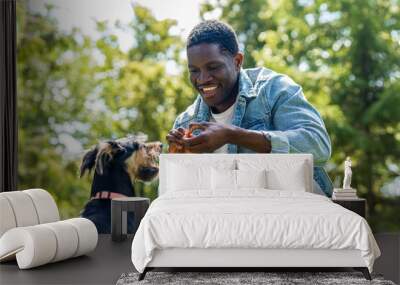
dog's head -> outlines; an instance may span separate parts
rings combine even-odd
[[[123,139],[105,141],[100,143],[90,150],[84,155],[80,169],[80,176],[82,177],[87,170],[90,172],[93,168],[98,175],[106,175],[111,168],[120,168],[128,173],[132,180],[138,179],[144,181],[150,181],[158,175],[159,168],[158,163],[158,159],[162,149],[162,142],[155,142],[143,143],[139,142],[133,137],[121,138]]]

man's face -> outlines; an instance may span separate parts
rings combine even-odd
[[[199,92],[207,105],[213,109],[213,111],[222,112],[229,108],[235,102],[236,96],[234,88],[235,86],[243,59],[243,55],[239,52],[236,56],[231,55],[227,52],[222,52],[218,44],[210,44],[204,43],[190,47],[187,51],[188,65],[190,76],[190,80],[195,89]]]

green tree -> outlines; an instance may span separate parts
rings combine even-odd
[[[400,149],[400,115],[398,108],[400,101],[399,85],[400,69],[400,6],[397,1],[377,0],[303,1],[242,1],[232,0],[227,1],[208,2],[203,7],[203,17],[207,17],[207,13],[216,10],[222,11],[221,18],[232,25],[237,31],[244,44],[248,62],[264,66],[289,75],[302,85],[306,96],[320,111],[325,121],[332,140],[333,152],[332,158],[327,167],[332,177],[338,178],[336,183],[340,183],[342,178],[343,162],[347,154],[352,156],[354,168],[354,177],[352,185],[368,200],[369,220],[374,230],[399,230],[400,198],[384,198],[379,191],[383,184],[397,175],[389,170],[389,165],[399,165]]]
[[[256,63],[255,58],[250,54],[256,50],[261,49],[264,45],[263,41],[259,39],[259,35],[268,28],[269,29],[276,28],[276,23],[269,21],[260,21],[259,12],[264,8],[270,5],[264,0],[250,0],[246,1],[238,0],[233,0],[226,2],[219,0],[217,1],[210,1],[202,4],[200,13],[201,15],[201,19],[204,20],[208,18],[208,14],[214,11],[218,11],[222,20],[226,21],[228,23],[234,28],[237,33],[238,38],[241,44],[245,47],[243,51],[245,56],[244,67],[254,67]]]
[[[135,16],[127,26],[118,23],[117,27],[129,32],[136,41],[128,51],[121,50],[117,39],[108,23],[100,22],[96,25],[102,37],[96,40],[84,35],[77,29],[70,32],[62,32],[52,14],[55,8],[49,5],[44,13],[35,13],[27,8],[26,2],[19,0],[17,17],[18,23],[18,96],[19,142],[19,189],[38,187],[48,190],[54,197],[64,218],[78,215],[89,196],[91,177],[79,179],[78,170],[84,148],[88,148],[103,140],[120,137],[139,132],[147,134],[150,140],[163,140],[171,127],[176,116],[192,100],[193,94],[187,80],[181,78],[183,62],[179,55],[183,46],[179,37],[171,35],[170,30],[176,23],[170,20],[157,21],[148,10],[139,6],[133,6]],[[145,195],[154,198],[157,194],[157,182],[147,185],[136,183],[137,194]],[[81,152],[71,154],[70,148],[75,145]],[[172,63],[175,67],[174,72],[168,72],[166,67]]]
[[[113,74],[113,76],[100,76],[99,84],[101,88],[99,96],[105,103],[111,113],[109,120],[113,123],[109,128],[114,136],[121,137],[129,133],[143,132],[147,135],[150,141],[158,140],[165,141],[165,137],[172,126],[176,117],[189,103],[193,98],[193,94],[186,78],[182,77],[184,63],[180,57],[180,53],[183,47],[180,37],[171,35],[170,30],[177,23],[172,20],[157,21],[146,8],[134,4],[133,9],[135,17],[129,25],[121,28],[133,35],[135,41],[134,45],[124,54],[119,48],[115,36],[107,28],[100,26],[102,37],[95,43],[104,56],[104,64],[99,67],[99,73]],[[138,194],[145,195],[155,198],[157,194],[157,181],[147,186],[141,183],[134,184]],[[173,74],[167,70],[167,64],[173,64],[175,69]]]
[[[18,88],[19,166],[18,170],[19,182],[19,189],[36,188],[44,188],[54,195],[63,217],[77,215],[76,209],[82,208],[83,204],[88,197],[87,191],[81,191],[89,186],[86,182],[77,179],[78,163],[65,156],[68,145],[67,141],[84,139],[85,126],[81,123],[87,121],[84,110],[85,99],[87,95],[94,87],[93,75],[91,71],[92,62],[91,51],[92,47],[89,39],[83,36],[77,31],[68,34],[58,31],[56,24],[50,16],[52,7],[48,7],[46,15],[36,14],[28,10],[25,2],[18,0],[18,35],[17,56]]]

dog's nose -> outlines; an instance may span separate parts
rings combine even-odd
[[[149,181],[153,179],[158,173],[159,169],[156,167],[142,167],[144,168],[140,168],[139,173],[139,178],[144,181]]]
[[[162,150],[163,146],[163,144],[161,142],[159,145],[160,150]]]
[[[148,173],[152,176],[157,174],[159,170],[159,169],[155,167],[152,167],[148,169]]]

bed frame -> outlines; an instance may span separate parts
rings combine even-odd
[[[318,249],[273,249],[235,248],[209,248],[205,249],[191,248],[170,248],[168,249],[159,249],[155,250],[153,258],[149,263],[143,272],[139,276],[139,280],[143,280],[147,272],[156,268],[231,268],[238,271],[245,271],[250,269],[259,268],[338,268],[349,267],[362,272],[367,281],[372,279],[359,250],[340,250]],[[205,154],[199,155],[189,154],[162,154],[160,157],[160,176],[159,195],[165,192],[165,181],[168,179],[167,170],[169,162],[176,162],[182,159],[183,155],[187,159],[200,162],[205,160],[212,165],[214,161],[221,159],[234,159],[238,157],[246,157],[250,159],[261,156],[267,160],[272,162],[277,159],[289,159],[292,161],[303,161],[307,166],[305,173],[307,183],[307,187],[306,191],[313,192],[313,158],[311,154]]]
[[[316,249],[239,249],[235,248],[217,249],[170,248],[171,249],[156,250],[152,260],[145,269],[139,276],[139,280],[143,280],[147,272],[157,268],[231,268],[240,271],[246,271],[246,269],[263,268],[326,268],[349,267],[362,272],[367,281],[372,279],[359,250],[338,250]]]

